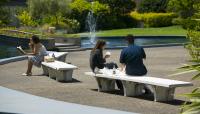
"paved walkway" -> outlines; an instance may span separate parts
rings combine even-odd
[[[88,114],[137,114],[135,113],[126,112],[120,111],[107,109],[81,105],[72,103],[68,103],[60,101],[53,100],[36,96],[13,90],[5,88],[0,86],[0,113],[5,113],[24,114],[85,114],[83,113]]]
[[[74,78],[73,82],[67,83],[61,83],[42,75],[42,69],[34,67],[33,70],[33,76],[29,77],[21,76],[21,75],[26,69],[27,65],[27,61],[22,61],[11,63],[4,65],[0,65],[0,86],[6,87],[12,89],[39,96],[57,100],[67,102],[98,107],[100,107],[131,112],[146,114],[175,114],[179,113],[179,109],[181,104],[186,100],[185,97],[178,95],[181,94],[191,92],[194,88],[200,85],[197,81],[193,81],[195,87],[188,87],[180,88],[176,89],[175,94],[176,92],[175,100],[171,102],[154,102],[152,96],[148,96],[142,95],[138,97],[125,97],[118,91],[108,93],[106,92],[98,92],[96,82],[94,78],[84,75],[84,72],[90,71],[89,64],[89,59],[90,51],[82,51],[80,52],[73,52],[68,54],[66,61],[71,63],[79,67],[79,69],[74,71],[73,78]],[[180,46],[176,46],[174,47],[146,48],[145,49],[147,56],[145,63],[149,72],[148,73],[150,76],[157,77],[180,80],[185,81],[191,81],[192,74],[181,75],[181,76],[170,77],[167,75],[174,73],[176,69],[186,62],[189,58],[188,52],[184,48]],[[113,61],[118,62],[119,55],[121,50],[110,50],[112,55],[108,61]]]

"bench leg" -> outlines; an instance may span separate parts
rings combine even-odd
[[[144,88],[144,84],[141,84],[133,82],[126,81],[122,81],[123,86],[124,90],[124,96],[137,96],[143,94],[142,91]]]
[[[157,86],[152,86],[154,95],[154,101],[170,101],[174,99],[174,96],[175,88],[169,88]]]
[[[44,75],[48,76],[49,75],[48,68],[49,67],[47,67],[43,65],[42,64],[43,74]]]
[[[49,76],[50,78],[55,79],[56,79],[57,71],[57,70],[50,68],[48,68]]]
[[[115,80],[108,79],[104,78],[95,77],[96,80],[98,85],[98,89],[99,93],[101,91],[111,91],[115,90]]]
[[[59,81],[72,81],[72,78],[73,70],[65,70],[63,71],[55,71],[57,72],[56,75],[56,80]]]

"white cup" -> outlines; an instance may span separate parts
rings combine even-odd
[[[112,52],[106,52],[105,56],[106,55],[109,55],[110,57],[111,53]]]

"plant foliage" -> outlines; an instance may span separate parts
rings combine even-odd
[[[140,13],[147,13],[152,12],[161,13],[162,11],[162,13],[166,12],[166,11],[168,0],[142,0],[137,8],[137,11]]]

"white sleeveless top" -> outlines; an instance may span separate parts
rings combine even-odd
[[[43,44],[39,51],[38,55],[41,56],[46,56],[47,55],[47,51],[44,45]]]

